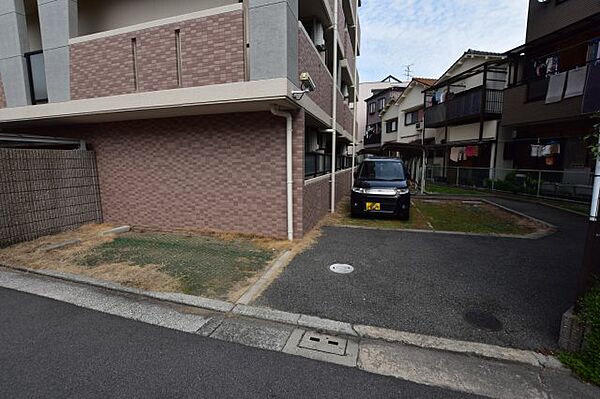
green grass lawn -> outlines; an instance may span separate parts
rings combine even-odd
[[[485,203],[475,204],[466,204],[461,201],[439,200],[427,200],[413,199],[412,204],[410,221],[403,221],[391,218],[375,218],[371,217],[357,218],[351,217],[348,204],[344,204],[336,217],[332,220],[334,224],[387,229],[413,229],[495,234],[505,234],[522,235],[535,232],[540,228],[529,220],[513,214],[494,206]]]
[[[225,298],[227,293],[239,282],[246,280],[265,267],[274,256],[274,252],[260,247],[248,240],[235,239],[225,240],[209,236],[189,236],[161,233],[129,233],[118,237],[111,242],[100,245],[79,260],[82,265],[93,267],[107,263],[126,262],[140,266],[159,265],[161,271],[176,278],[182,283],[183,291],[188,294]]]

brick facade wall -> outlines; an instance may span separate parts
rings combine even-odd
[[[298,62],[299,72],[309,72],[317,87],[315,91],[307,95],[330,116],[332,112],[332,98],[333,82],[332,77],[328,70],[323,63],[310,40],[306,35],[302,27],[299,27],[298,40]]]
[[[181,49],[181,75],[182,87],[190,87],[244,81],[245,77],[244,54],[244,31],[243,12],[236,11],[180,22],[73,44],[70,47],[71,98],[76,99],[99,97],[131,93],[135,91],[134,59],[131,39],[136,38],[136,62],[138,91],[151,91],[178,88],[175,30],[179,30]]]
[[[245,113],[117,122],[91,125],[61,126],[46,133],[86,139],[90,148],[96,152],[104,221],[109,222],[170,229],[177,228],[239,232],[285,238],[287,233],[285,142],[285,119],[273,116],[268,112]],[[302,197],[304,177],[304,111],[298,111],[294,116],[294,228],[296,237],[301,237],[303,230]]]
[[[7,106],[6,101],[5,92],[4,94],[4,89],[1,76],[0,77],[0,108],[4,108]]]
[[[331,185],[330,177],[321,177],[308,182],[304,187],[303,200],[304,233],[308,232],[330,211],[331,193],[330,189]],[[351,169],[336,173],[336,204],[343,200],[350,194],[352,173]]]

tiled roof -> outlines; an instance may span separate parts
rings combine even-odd
[[[428,78],[414,77],[413,76],[413,80],[416,81],[421,84],[428,87],[434,85],[437,80],[437,79]]]

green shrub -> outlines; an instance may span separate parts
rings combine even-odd
[[[585,336],[585,344],[583,349],[576,353],[562,352],[559,356],[560,360],[577,374],[581,378],[600,386],[600,280],[581,300],[578,315],[580,321],[589,329]]]

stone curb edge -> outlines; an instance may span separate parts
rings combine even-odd
[[[307,315],[241,304],[234,304],[229,302],[208,298],[199,297],[183,294],[154,292],[125,287],[119,284],[104,281],[89,277],[48,270],[38,270],[0,263],[0,267],[21,272],[43,276],[128,294],[132,294],[152,299],[225,313],[274,322],[278,322],[335,334],[353,337],[360,339],[376,339],[404,344],[426,349],[435,350],[471,355],[487,359],[524,364],[541,368],[549,368],[565,371],[567,370],[556,358],[528,350],[517,349],[467,341],[462,341],[370,326],[349,323]]]

